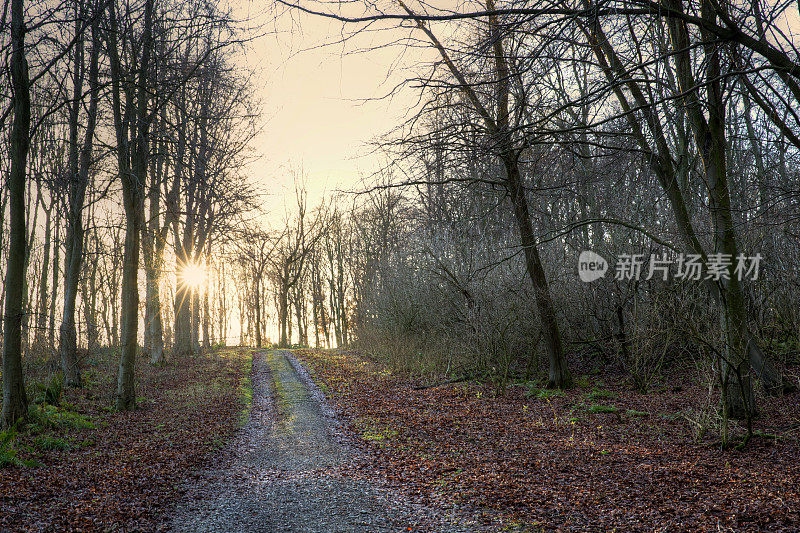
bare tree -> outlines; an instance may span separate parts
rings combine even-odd
[[[12,0],[11,7],[12,48],[11,67],[13,112],[14,116],[11,135],[11,170],[8,180],[10,220],[9,250],[7,264],[3,328],[3,403],[0,423],[4,427],[10,427],[27,417],[27,401],[22,370],[21,326],[22,325],[26,246],[25,202],[26,168],[30,139],[30,100],[28,66],[25,54],[25,28],[23,0]]]
[[[60,333],[60,346],[61,366],[67,386],[80,387],[81,380],[77,350],[77,334],[75,324],[76,300],[84,253],[84,241],[83,212],[93,152],[93,140],[96,126],[100,93],[99,70],[100,34],[98,26],[102,7],[99,2],[90,8],[87,2],[75,1],[76,35],[83,31],[83,19],[90,17],[93,21],[88,80],[90,100],[86,116],[86,127],[82,144],[77,140],[82,102],[84,73],[86,68],[84,61],[85,48],[84,39],[79,39],[74,47],[73,58],[74,69],[72,99],[69,103],[69,145],[67,226],[64,286],[64,303]]]

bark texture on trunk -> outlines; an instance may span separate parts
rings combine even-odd
[[[191,290],[187,285],[179,282],[176,288],[174,306],[174,343],[173,350],[176,355],[184,355],[192,353],[191,333],[191,319],[192,315],[191,308],[192,305]]]
[[[572,384],[571,375],[567,366],[555,310],[544,270],[538,250],[530,215],[527,201],[516,161],[507,161],[506,168],[509,191],[519,231],[526,262],[526,267],[534,289],[534,294],[548,356],[548,387],[567,388]]]
[[[25,30],[23,0],[12,0],[11,16],[12,42],[11,73],[13,91],[12,102],[14,116],[11,134],[11,170],[8,181],[10,223],[9,248],[7,259],[3,329],[3,401],[0,425],[10,427],[27,417],[27,400],[22,369],[22,340],[23,293],[25,274],[26,242],[25,209],[25,193],[27,157],[30,145],[30,100],[28,66],[24,53]]]
[[[705,91],[708,119],[704,113],[696,87],[689,50],[691,44],[688,30],[683,22],[671,19],[668,24],[675,57],[677,80],[684,105],[704,169],[714,232],[714,252],[731,258],[734,263],[739,253],[732,211],[726,164],[727,142],[725,134],[725,98],[720,80],[721,70],[720,47],[709,32],[702,31],[707,84]],[[743,419],[755,416],[757,412],[752,387],[751,370],[747,347],[747,328],[744,292],[731,264],[728,270],[728,280],[721,280],[717,285],[722,311],[720,319],[725,338],[720,364],[723,410],[727,416]],[[710,3],[703,3],[701,15],[704,20],[715,22],[717,17]],[[683,7],[678,0],[670,0],[671,7],[679,10]]]
[[[120,37],[113,1],[108,4],[110,30],[107,39],[112,78],[112,96],[118,155],[118,161],[126,223],[122,281],[121,348],[117,383],[116,406],[118,410],[130,410],[136,408],[135,377],[135,363],[138,347],[138,308],[139,304],[138,277],[141,232],[143,227],[144,185],[148,163],[149,125],[147,81],[152,50],[152,17],[155,0],[146,0],[144,10],[144,22],[137,84],[123,78],[117,47]],[[124,119],[121,98],[121,87],[124,83],[126,98]]]
[[[89,70],[90,99],[85,136],[82,148],[78,146],[78,126],[83,87],[84,53],[83,39],[79,39],[75,46],[75,68],[73,80],[74,102],[70,110],[70,179],[64,285],[64,305],[60,330],[60,352],[62,372],[67,386],[78,387],[82,384],[77,353],[77,334],[75,322],[76,305],[78,286],[83,263],[85,230],[83,226],[83,210],[92,157],[92,147],[99,101],[99,51],[100,43],[97,25],[98,13],[93,13],[95,20],[92,26],[92,47]],[[85,24],[79,15],[76,22],[76,31],[81,31],[80,25]],[[86,10],[81,6],[80,15],[84,15]]]
[[[49,279],[50,256],[52,228],[52,215],[55,203],[51,197],[51,202],[50,206],[46,211],[45,233],[43,251],[42,266],[40,280],[40,290],[34,337],[34,347],[40,353],[45,351],[47,338],[46,334],[47,322],[47,315],[49,291],[48,283]]]
[[[533,285],[535,300],[540,320],[549,361],[548,380],[548,387],[567,388],[571,386],[572,380],[566,361],[555,309],[544,269],[539,252],[519,164],[519,151],[514,149],[509,122],[510,71],[503,47],[503,41],[499,23],[496,16],[490,16],[489,21],[495,61],[497,114],[494,130],[498,143],[500,154],[506,173],[506,187],[512,203],[525,258],[526,268]],[[494,10],[493,0],[486,0],[487,10]]]
[[[261,312],[261,300],[260,281],[257,276],[254,281],[255,285],[254,289],[255,305],[255,320],[256,324],[255,335],[255,339],[256,347],[258,348],[262,347],[261,326],[262,319]]]

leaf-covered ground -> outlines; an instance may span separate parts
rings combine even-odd
[[[520,530],[667,531],[800,531],[800,446],[797,439],[800,417],[797,394],[769,401],[756,424],[757,429],[782,438],[754,438],[743,451],[718,449],[712,436],[694,439],[695,418],[708,392],[687,378],[643,396],[611,377],[579,379],[581,386],[562,394],[515,385],[499,396],[490,387],[473,383],[457,383],[417,390],[407,377],[394,375],[355,353],[335,353],[307,350],[298,352],[355,435],[371,450],[369,461],[360,467],[366,475],[375,470],[419,501],[444,506],[455,503],[465,511],[484,516],[487,526]]]
[[[137,392],[141,409],[131,412],[112,411],[117,359],[107,352],[87,361],[85,388],[65,391],[57,406],[43,404],[34,406],[32,422],[26,430],[16,435],[5,434],[0,458],[4,464],[0,468],[0,530],[38,530],[59,531],[82,530],[155,530],[181,494],[179,487],[188,474],[199,467],[232,436],[239,424],[245,407],[251,355],[249,350],[227,349],[200,356],[175,358],[162,367],[152,367],[140,359],[137,365]]]

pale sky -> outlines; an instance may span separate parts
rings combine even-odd
[[[397,46],[387,50],[353,53],[360,48],[376,46],[386,39],[403,35],[402,30],[360,35],[344,44],[319,45],[341,41],[342,23],[294,12],[291,16],[285,14],[274,21],[272,14],[257,17],[265,22],[264,32],[270,32],[251,43],[241,60],[243,66],[255,71],[254,85],[262,102],[263,130],[251,146],[262,158],[249,166],[249,175],[271,194],[265,208],[282,217],[284,200],[291,205],[293,194],[292,170],[304,170],[311,205],[316,205],[324,194],[355,187],[362,177],[376,171],[384,162],[369,143],[396,126],[414,102],[415,94],[409,89],[390,99],[380,99],[407,76],[407,72],[395,67],[402,52]]]

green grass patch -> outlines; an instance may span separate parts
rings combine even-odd
[[[649,417],[651,413],[629,409],[625,411],[627,415],[633,417]]]
[[[65,440],[56,437],[44,436],[45,435],[36,437],[33,441],[33,446],[38,449],[43,451],[54,450],[68,450],[72,448],[71,444]]]
[[[88,429],[96,429],[96,423],[90,417],[71,411],[60,406],[46,405],[34,405],[30,406],[28,413],[29,422],[28,429],[31,433],[36,433],[49,428]]]
[[[606,399],[614,399],[618,398],[618,394],[612,391],[595,388],[588,394],[588,398],[593,400]]]
[[[39,466],[39,462],[34,459],[24,460],[18,456],[17,439],[19,434],[14,427],[0,432],[0,467],[9,467],[13,466],[20,467],[32,467]]]
[[[594,404],[588,407],[587,412],[594,414],[613,413],[617,413],[620,411],[617,407],[613,406],[598,404]]]
[[[33,391],[32,398],[32,403],[36,404],[59,405],[63,392],[63,377],[60,372],[55,374],[47,382],[35,382],[32,386]]]
[[[7,467],[11,466],[32,468],[40,466],[40,463],[34,459],[20,459],[17,455],[17,450],[13,446],[0,449],[0,467]]]
[[[592,377],[586,374],[584,374],[575,378],[573,382],[575,387],[583,389],[587,389],[592,387],[593,381]]]

